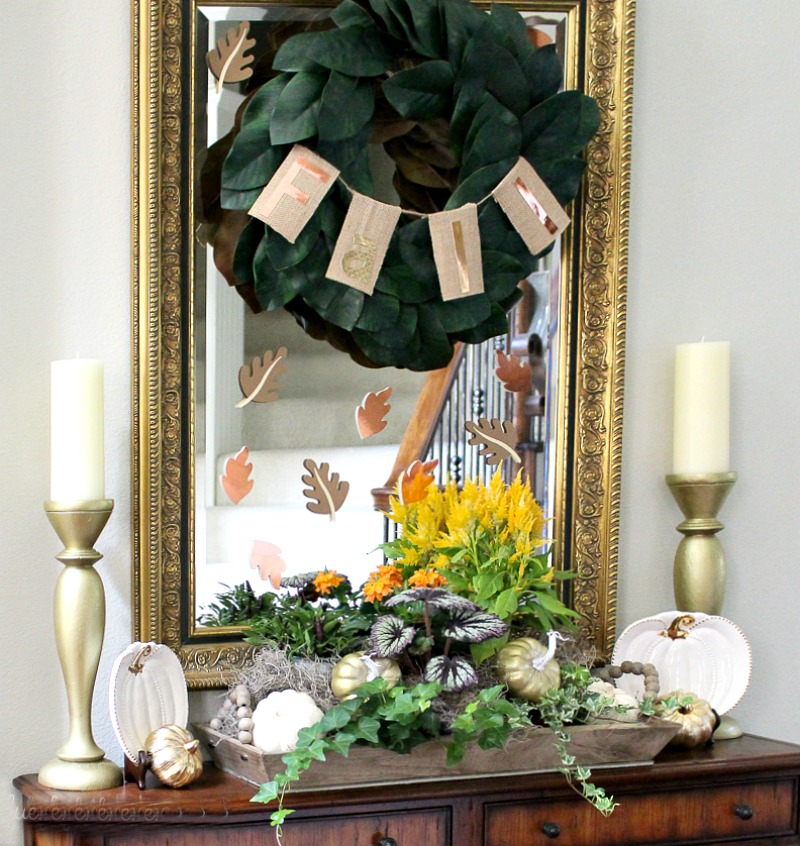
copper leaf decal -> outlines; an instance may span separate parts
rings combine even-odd
[[[349,483],[345,481],[340,482],[338,473],[330,474],[328,462],[318,465],[311,459],[306,459],[303,463],[308,473],[301,477],[303,482],[310,487],[303,490],[303,495],[311,501],[306,506],[309,511],[318,514],[329,514],[331,521],[335,520],[335,515],[346,499],[349,489]]]
[[[392,408],[388,401],[393,389],[388,387],[378,392],[370,392],[364,398],[360,406],[356,407],[356,425],[362,440],[380,432],[386,427],[388,421],[384,419]]]
[[[517,438],[512,421],[508,420],[501,422],[498,418],[494,418],[490,421],[485,418],[479,418],[478,423],[469,420],[464,426],[472,435],[468,442],[471,446],[482,445],[479,454],[486,457],[486,463],[490,465],[496,465],[506,458],[510,458],[518,463],[522,461],[516,450]]]
[[[234,457],[228,459],[225,464],[225,472],[221,477],[221,483],[225,492],[235,505],[251,492],[255,481],[249,478],[253,465],[247,462],[249,451],[247,447],[243,447]]]
[[[253,38],[246,38],[250,27],[249,21],[243,21],[239,26],[230,28],[217,42],[216,47],[206,54],[207,65],[217,80],[216,90],[219,94],[222,84],[239,82],[247,79],[253,74],[253,69],[249,66],[254,59],[254,55],[244,55],[257,43]]]
[[[286,564],[280,556],[282,550],[274,544],[265,541],[255,540],[251,556],[251,569],[257,569],[262,580],[269,581],[274,589],[279,589],[281,580],[281,573],[286,570]]]
[[[507,391],[514,392],[527,392],[531,390],[531,381],[532,373],[530,365],[527,361],[523,362],[518,355],[513,354],[509,356],[498,349],[497,353],[498,365],[495,372]]]
[[[429,485],[434,482],[433,471],[438,464],[438,458],[424,463],[419,460],[413,462],[402,475],[398,484],[398,497],[403,504],[409,504],[423,500],[427,495]]]
[[[279,377],[286,371],[285,360],[287,353],[286,347],[280,347],[273,357],[272,350],[267,350],[261,359],[256,355],[250,366],[245,364],[239,370],[239,384],[245,398],[236,404],[236,408],[242,408],[252,401],[262,403],[272,402],[278,399],[277,392],[280,388]]]

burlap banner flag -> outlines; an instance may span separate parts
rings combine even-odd
[[[292,150],[249,210],[249,214],[261,220],[293,244],[339,176],[339,169],[301,145],[295,145]]]
[[[517,163],[492,193],[495,200],[499,203],[509,220],[521,237],[532,254],[537,254],[549,246],[571,221],[563,209],[533,168],[524,158],[520,158]]]
[[[325,277],[359,290],[366,294],[372,294],[394,231],[401,213],[401,207],[385,204],[354,192],[343,226],[338,238]]]
[[[481,255],[481,246],[478,222],[477,205],[470,203],[456,209],[432,214],[428,218],[433,247],[434,258],[437,270],[442,298],[446,301],[464,297],[483,292],[484,288]]]

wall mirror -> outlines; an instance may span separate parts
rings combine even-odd
[[[253,653],[236,629],[202,625],[202,612],[221,587],[259,578],[253,551],[277,548],[289,574],[326,567],[347,571],[356,584],[375,566],[384,526],[376,505],[409,459],[435,456],[446,473],[471,475],[473,457],[451,449],[448,435],[429,436],[422,456],[403,440],[408,429],[420,428],[420,404],[435,387],[448,386],[448,426],[459,429],[473,415],[514,417],[520,440],[535,442],[528,467],[551,521],[556,565],[577,571],[568,598],[600,652],[609,653],[614,637],[618,491],[620,467],[634,0],[523,0],[509,4],[524,16],[534,38],[553,43],[563,63],[565,87],[593,95],[601,110],[601,127],[585,152],[588,165],[580,193],[568,210],[573,221],[554,249],[520,285],[524,292],[502,341],[459,347],[458,360],[431,373],[363,366],[331,344],[311,338],[285,309],[254,313],[217,270],[211,252],[205,174],[247,95],[246,83],[217,87],[205,55],[228,31],[238,31],[244,21],[264,57],[288,33],[325,25],[336,0],[230,3],[189,0],[134,0],[133,262],[134,434],[133,464],[135,637],[167,644],[179,655],[192,688],[221,686]],[[487,375],[494,366],[497,348],[547,359],[546,376],[521,398],[467,387],[462,372]],[[335,522],[309,515],[301,478],[305,460],[325,461],[351,483],[351,493]],[[237,380],[241,366],[283,347],[288,351],[279,402],[241,405],[248,393]],[[366,394],[392,387],[390,425],[367,444],[354,427],[354,410]],[[395,203],[394,162],[377,143],[368,153],[377,198]],[[235,505],[220,477],[245,445],[253,485],[246,498]]]

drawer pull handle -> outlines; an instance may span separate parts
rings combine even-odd
[[[752,806],[745,804],[737,804],[734,808],[734,814],[740,819],[745,821],[749,820],[753,817],[754,813]]]
[[[394,838],[387,836],[383,836],[378,842],[377,846],[398,846],[397,842]]]
[[[544,835],[549,838],[554,839],[560,836],[561,831],[560,827],[557,823],[547,822],[541,826],[541,830]]]

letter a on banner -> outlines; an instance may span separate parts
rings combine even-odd
[[[261,220],[293,244],[339,176],[339,170],[316,154],[301,145],[295,145],[270,181],[265,187],[249,211],[250,215]]]
[[[519,158],[518,162],[504,178],[492,194],[532,254],[537,254],[549,246],[571,221],[563,209],[532,166],[523,158]]]
[[[330,279],[352,287],[368,295],[372,294],[387,250],[401,212],[400,207],[388,205],[354,192],[351,203],[325,275]]]
[[[484,286],[477,209],[476,204],[470,203],[456,209],[432,214],[428,218],[433,247],[434,259],[437,270],[442,298],[446,301],[484,292]]]

